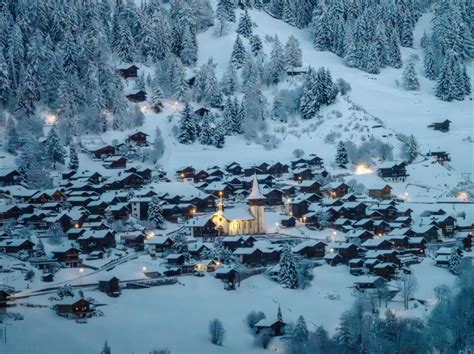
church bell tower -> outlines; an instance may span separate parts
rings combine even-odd
[[[252,189],[250,194],[247,199],[247,200],[251,214],[255,217],[255,233],[265,233],[264,216],[264,207],[266,198],[262,195],[259,188],[258,181],[256,175],[254,175],[253,180]]]

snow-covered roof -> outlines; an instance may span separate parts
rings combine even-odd
[[[247,198],[247,200],[262,200],[267,199],[262,194],[260,191],[259,185],[258,182],[257,177],[255,174],[253,177],[252,188],[251,192]]]
[[[236,220],[253,220],[254,216],[250,213],[249,209],[245,206],[240,206],[242,207],[237,207],[225,209],[223,213],[225,218],[229,220],[229,221]]]

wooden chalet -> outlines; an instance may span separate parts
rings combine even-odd
[[[112,279],[101,281],[99,281],[99,291],[105,293],[110,296],[112,297],[116,297],[120,295],[121,291],[120,284],[120,280],[115,277],[110,278]]]
[[[327,244],[323,242],[315,240],[308,240],[304,241],[293,247],[292,252],[295,254],[302,256],[306,258],[323,258],[325,254],[325,249]]]
[[[104,146],[92,148],[88,151],[94,158],[99,159],[100,159],[105,156],[111,156],[116,154],[116,148],[110,145],[106,145]]]
[[[128,143],[132,143],[139,146],[147,146],[148,144],[147,138],[149,135],[143,132],[139,131],[130,135],[126,138],[126,142]]]
[[[75,297],[71,298],[66,296],[63,300],[55,304],[54,308],[57,314],[62,316],[66,316],[73,315],[71,316],[81,317],[89,315],[93,311],[91,308],[91,302],[83,298]]]
[[[371,185],[369,189],[368,188],[369,195],[371,198],[378,199],[391,199],[391,196],[392,188],[390,185],[386,184],[385,185],[375,186]]]
[[[121,77],[125,79],[132,78],[137,78],[138,76],[138,69],[139,69],[136,65],[132,65],[127,68],[122,68],[118,69],[118,72]]]
[[[428,128],[432,128],[435,130],[443,132],[449,132],[450,128],[450,123],[452,122],[448,119],[447,119],[442,122],[435,122],[427,126]]]
[[[103,160],[103,166],[108,169],[122,169],[126,168],[127,160],[125,157],[121,156],[109,156]]]
[[[80,254],[80,250],[74,247],[70,246],[66,246],[52,250],[53,258],[59,262],[63,264],[64,266],[72,268],[77,267],[81,265],[81,260],[79,256]]]
[[[445,162],[447,162],[451,161],[450,154],[444,151],[433,151],[435,152],[430,152],[426,155],[434,158],[435,162],[440,163],[438,164],[444,165]]]
[[[269,335],[273,337],[278,336],[282,336],[284,333],[285,328],[287,325],[283,320],[276,318],[278,319],[273,320],[267,319],[266,318],[259,321],[259,322],[255,324],[256,334],[258,334],[264,332],[268,333]]]
[[[408,175],[406,170],[406,166],[407,166],[405,162],[397,163],[392,163],[388,162],[381,165],[377,171],[378,176],[386,180],[395,181],[405,181]]]
[[[146,100],[146,92],[142,90],[132,94],[126,95],[127,99],[132,102],[137,103],[138,103],[142,102]]]
[[[216,237],[218,234],[216,227],[216,225],[209,216],[199,216],[197,217],[193,217],[186,221],[185,227],[191,230],[192,237],[212,238]]]
[[[20,183],[22,179],[21,174],[16,170],[15,170],[9,169],[11,170],[0,170],[0,187],[2,187],[21,184]]]

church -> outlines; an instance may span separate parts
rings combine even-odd
[[[254,234],[261,234],[265,233],[264,216],[264,207],[266,198],[261,194],[256,175],[253,179],[252,189],[247,199],[248,206],[236,207],[224,210],[222,201],[222,197],[220,198],[217,211],[212,215],[211,219],[215,225],[219,236]]]

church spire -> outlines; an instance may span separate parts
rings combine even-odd
[[[261,194],[256,174],[254,174],[253,178],[252,189],[250,194],[247,199],[249,201],[259,201],[267,199]]]

